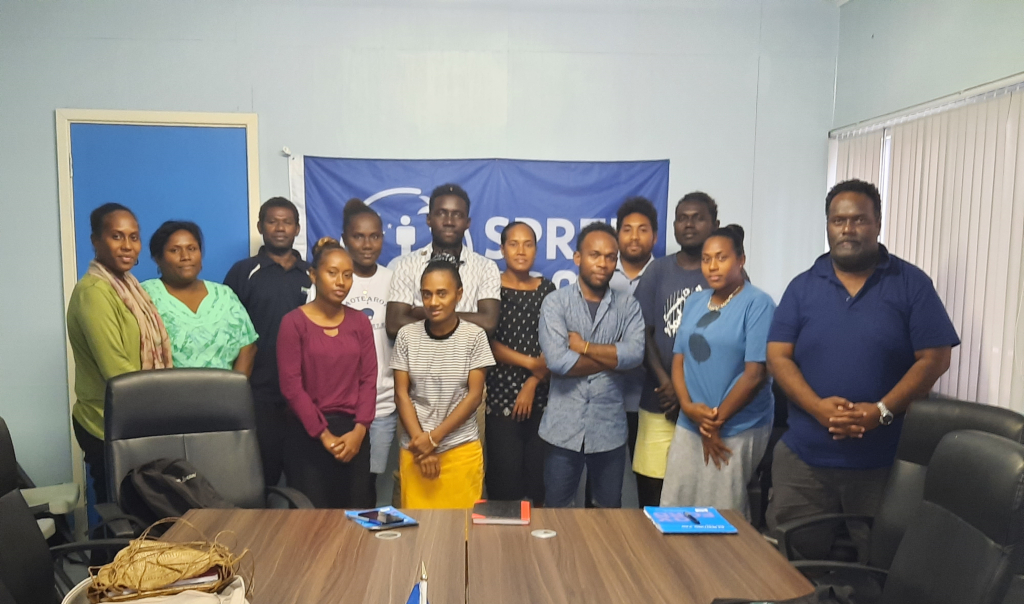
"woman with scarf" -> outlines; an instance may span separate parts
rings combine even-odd
[[[96,255],[86,273],[75,286],[67,311],[67,329],[75,361],[75,402],[72,413],[74,431],[90,470],[98,503],[107,502],[106,468],[104,462],[104,403],[107,380],[122,374],[140,370],[168,368],[172,365],[170,340],[160,316],[150,298],[130,271],[137,262],[141,247],[139,227],[135,215],[127,208],[117,203],[107,203],[94,210],[90,216],[91,240]]]

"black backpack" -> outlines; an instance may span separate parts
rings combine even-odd
[[[130,471],[122,481],[119,502],[121,509],[126,513],[137,517],[147,525],[164,518],[182,516],[189,510],[195,508],[229,509],[237,507],[221,496],[205,477],[186,460],[162,458],[148,462]]]

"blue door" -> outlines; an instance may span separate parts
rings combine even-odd
[[[198,223],[204,234],[202,279],[221,282],[232,264],[249,255],[249,202],[246,127],[169,126],[116,124],[71,123],[71,167],[74,210],[77,278],[83,276],[94,254],[90,239],[90,212],[102,204],[115,201],[130,208],[137,216],[143,240],[139,265],[131,272],[141,281],[159,276],[149,252],[149,239],[158,226],[166,220],[190,220]],[[92,526],[99,520],[94,508],[95,497],[91,477],[86,473],[89,521]]]
[[[71,127],[71,149],[77,273],[81,278],[94,254],[90,240],[89,213],[106,202],[117,202],[130,208],[137,216],[143,238],[143,248],[139,264],[132,272],[141,281],[157,276],[156,266],[150,257],[149,238],[159,225],[167,220],[190,220],[199,224],[205,236],[202,279],[220,282],[234,262],[249,255],[249,214],[246,131],[243,127],[171,126],[73,123]]]

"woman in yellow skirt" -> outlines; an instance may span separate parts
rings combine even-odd
[[[459,318],[455,311],[463,292],[461,278],[456,264],[446,259],[433,259],[425,268],[421,278],[421,294],[426,319],[402,327],[397,336],[391,360],[394,375],[396,404],[405,430],[400,452],[401,506],[405,508],[471,508],[482,494],[484,466],[475,412],[482,400],[486,368],[495,364],[486,334],[480,327]]]

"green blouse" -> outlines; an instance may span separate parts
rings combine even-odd
[[[230,369],[242,348],[256,341],[258,337],[246,310],[232,290],[221,284],[204,281],[208,293],[194,314],[183,302],[168,293],[162,281],[158,279],[150,279],[140,284],[150,296],[164,323],[171,340],[173,366],[178,367],[204,367]]]
[[[119,375],[141,370],[141,354],[140,331],[136,318],[122,301],[111,285],[101,278],[87,274],[75,285],[67,311],[67,329],[75,363],[75,386],[76,401],[72,411],[73,419],[95,437],[102,439],[104,435],[104,421],[103,417],[106,381]]]

